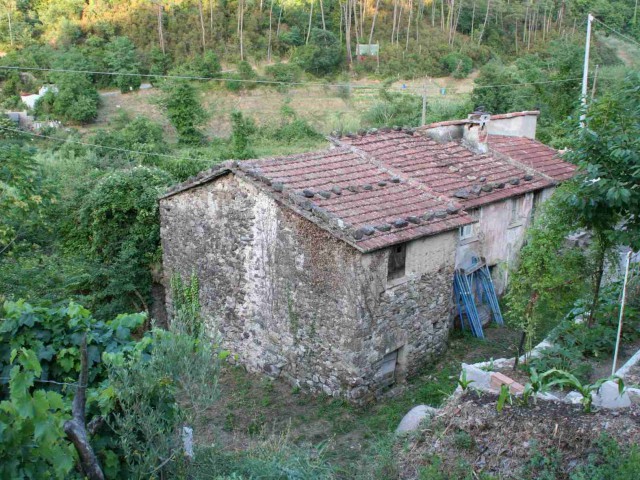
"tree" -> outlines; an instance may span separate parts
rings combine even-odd
[[[533,225],[527,233],[526,243],[520,253],[520,259],[515,271],[511,273],[508,291],[505,298],[508,322],[520,329],[526,337],[527,343],[526,352],[531,350],[538,335],[544,327],[548,327],[561,320],[572,307],[574,303],[584,292],[584,273],[587,269],[587,257],[581,248],[568,246],[565,238],[576,229],[572,211],[563,200],[567,195],[566,191],[574,189],[573,185],[563,185],[536,215]]]
[[[50,201],[50,194],[43,184],[40,168],[33,156],[35,152],[31,149],[24,148],[17,145],[5,144],[0,146],[0,212],[0,257],[10,251],[11,247],[16,245],[31,226],[41,221],[44,208]]]
[[[36,104],[36,113],[39,115],[51,115],[55,118],[73,123],[82,124],[88,123],[94,120],[97,116],[97,112],[100,99],[97,91],[88,76],[81,74],[61,74],[56,82],[57,92],[51,90],[38,100]]]
[[[113,78],[113,82],[123,94],[133,90],[137,90],[141,84],[141,77],[137,75],[140,71],[135,47],[129,38],[120,36],[114,38],[106,45],[105,52],[105,60],[110,71],[119,73],[121,75],[117,75]]]
[[[202,134],[197,128],[206,118],[206,113],[197,98],[196,91],[193,86],[186,82],[174,82],[166,84],[165,91],[164,104],[170,121],[178,133],[179,142],[187,144],[199,144],[202,140]]]
[[[251,120],[244,117],[240,111],[234,111],[231,115],[232,129],[231,144],[232,146],[230,155],[235,159],[246,159],[255,156],[249,145],[250,137],[255,131],[255,126]]]
[[[309,44],[300,47],[295,51],[294,59],[303,69],[318,75],[331,73],[337,69],[341,63],[342,59],[342,53],[340,44],[337,38],[332,32],[314,28],[311,32],[311,36]]]
[[[91,274],[92,291],[98,292],[95,297],[103,306],[99,314],[107,317],[117,312],[147,310],[152,282],[151,267],[160,261],[160,236],[157,198],[173,180],[166,172],[156,168],[135,167],[129,170],[117,171],[105,175],[88,194],[79,199],[79,217],[71,246],[85,253],[96,269]]]
[[[636,250],[640,249],[640,193],[637,187],[640,183],[640,98],[639,75],[635,73],[629,76],[620,90],[614,90],[589,106],[584,121],[584,128],[577,129],[570,142],[570,149],[565,158],[579,166],[579,174],[575,181],[577,186],[566,198],[577,225],[592,232],[594,239],[596,267],[593,278],[591,310],[589,314],[588,325],[594,325],[607,252],[616,244],[625,244]]]

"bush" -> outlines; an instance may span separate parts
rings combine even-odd
[[[306,71],[319,75],[325,75],[333,72],[342,64],[342,50],[339,42],[337,38],[332,32],[314,28],[311,33],[309,44],[300,47],[294,52],[293,60],[298,64]]]
[[[299,66],[294,64],[278,63],[266,67],[266,74],[271,78],[279,82],[290,83],[298,82],[300,80],[302,72]]]
[[[255,88],[258,84],[252,81],[258,79],[258,75],[247,61],[241,61],[237,66],[237,71],[238,72],[226,75],[229,80],[225,81],[225,85],[228,90],[236,92],[242,90],[247,90]]]
[[[195,88],[189,83],[182,81],[165,83],[165,93],[163,101],[168,116],[171,123],[177,131],[180,143],[191,144],[198,144],[202,142],[203,136],[197,127],[205,120],[207,116],[197,97]]]
[[[133,90],[137,90],[141,84],[141,77],[135,74],[140,73],[139,68],[139,63],[135,49],[135,45],[126,37],[115,37],[106,45],[105,52],[105,60],[110,71],[127,75],[117,75],[113,77],[113,84],[120,89],[123,94]]]
[[[406,94],[394,93],[382,90],[380,94],[380,100],[375,103],[364,113],[363,118],[368,124],[374,127],[395,126],[419,126],[421,119],[422,97]]]
[[[112,167],[118,164],[118,157],[124,164],[159,166],[163,165],[164,157],[152,155],[155,154],[166,154],[169,150],[165,137],[162,126],[144,117],[137,117],[131,121],[126,116],[124,125],[116,130],[106,131],[99,131],[92,140],[93,143],[117,149],[131,150],[131,152],[120,152],[116,150],[101,148],[96,149],[96,155],[101,158],[107,159]]]
[[[84,253],[94,266],[90,277],[91,291],[95,292],[95,299],[101,306],[97,313],[103,316],[112,316],[114,312],[148,310],[151,282],[151,266],[160,261],[160,243],[159,218],[157,198],[173,180],[167,173],[156,168],[136,167],[129,170],[112,172],[104,176],[88,193],[78,200],[79,207],[78,222],[73,227],[71,247]]]
[[[58,94],[50,91],[38,100],[35,107],[36,113],[38,115],[52,116],[61,120],[79,124],[84,124],[93,121],[97,116],[98,106],[100,102],[100,98],[97,91],[88,77],[82,74],[63,74],[57,81]]]
[[[472,59],[465,55],[457,53],[450,53],[442,58],[441,62],[445,71],[455,78],[466,78],[471,71],[473,66]]]

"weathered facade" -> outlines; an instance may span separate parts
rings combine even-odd
[[[197,274],[200,280],[202,305],[211,322],[210,327],[219,329],[226,347],[248,368],[284,378],[306,389],[363,402],[420,368],[445,348],[451,322],[452,280],[457,258],[465,248],[473,248],[495,263],[509,262],[517,252],[536,196],[553,188],[557,180],[498,153],[479,153],[464,143],[464,131],[458,140],[434,141],[427,128],[417,132],[386,131],[333,139],[335,148],[320,152],[273,159],[226,163],[174,188],[160,200],[164,276]],[[522,198],[521,215],[527,217],[518,225],[504,216],[514,198]],[[461,239],[471,226],[476,233]],[[512,143],[503,139],[496,149]],[[441,132],[442,124],[432,127]]]

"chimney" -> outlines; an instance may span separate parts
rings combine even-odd
[[[490,114],[484,111],[484,107],[481,106],[469,115],[466,123],[463,128],[463,143],[474,152],[479,153],[486,153],[488,150],[487,140],[488,134],[488,124],[491,117]]]
[[[527,111],[507,113],[506,114],[492,115],[488,127],[488,133],[492,135],[499,135],[530,138],[535,139],[538,115],[540,115],[540,111],[535,110],[533,111]]]

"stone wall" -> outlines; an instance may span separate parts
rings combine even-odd
[[[284,207],[253,184],[232,174],[227,174],[209,183],[161,200],[161,228],[165,285],[174,271],[186,277],[194,270],[200,279],[202,307],[209,318],[209,329],[219,329],[225,346],[249,369],[281,377],[308,390],[347,397],[358,402],[369,400],[379,391],[376,374],[384,354],[400,348],[397,371],[399,380],[413,372],[445,347],[448,331],[456,232],[414,241],[408,245],[406,276],[390,285],[386,283],[388,251],[384,250],[365,255]]]
[[[363,333],[358,338],[358,342],[354,349],[354,363],[361,373],[355,389],[350,392],[351,398],[358,398],[362,395],[376,395],[380,393],[377,383],[377,372],[384,355],[395,350],[399,351],[398,363],[396,374],[399,382],[416,373],[445,350],[451,323],[452,289],[457,234],[457,230],[415,240],[408,243],[406,258],[406,275],[402,278],[387,283],[388,250],[382,250],[363,256],[360,280],[363,290],[358,311],[358,323]]]

